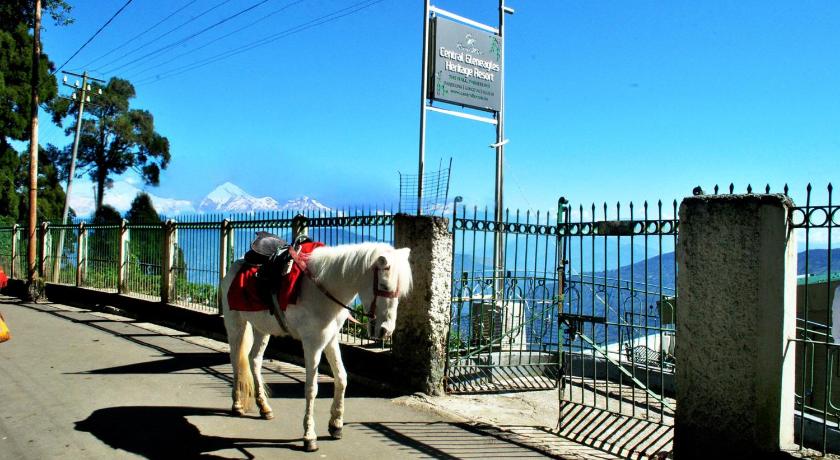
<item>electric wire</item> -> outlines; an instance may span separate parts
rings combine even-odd
[[[172,57],[167,60],[158,62],[152,65],[133,73],[132,76],[137,77],[183,57],[191,54],[221,40],[238,33],[268,19],[273,16],[288,9],[293,6],[302,3],[307,0],[298,0],[281,7],[263,16],[256,20],[230,32],[213,39],[202,45]]]
[[[342,18],[357,13],[374,5],[382,2],[385,0],[368,0],[343,8],[274,34],[259,39],[247,44],[189,64],[172,69],[136,82],[136,85],[146,84],[173,77],[227,58],[273,42],[289,36]]]
[[[182,39],[164,46],[117,67],[111,70],[111,73],[124,68],[129,65],[137,62],[166,50],[182,44],[233,19],[254,9],[272,0],[262,0],[248,7],[209,26]]]
[[[123,48],[128,44],[133,42],[142,36],[151,31],[191,5],[199,0],[192,0],[174,11],[143,31],[135,35],[124,42],[92,60],[82,66],[78,69],[84,69],[89,67],[93,64],[105,57],[110,55],[116,51]]]
[[[230,2],[232,0],[222,0],[222,1],[195,16],[188,19],[149,41],[144,43],[122,55],[103,64],[92,71],[103,73],[107,73],[111,71],[105,68],[114,64],[142,49],[156,42],[174,32],[182,28],[188,24],[197,20],[218,8]]]
[[[51,72],[51,75],[53,75],[59,71],[68,63],[80,52],[101,32],[134,0],[127,0],[125,4],[110,17],[85,43],[78,49],[60,66]]]

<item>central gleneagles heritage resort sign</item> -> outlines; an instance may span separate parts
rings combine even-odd
[[[436,100],[488,111],[498,112],[501,107],[501,68],[500,63],[502,39],[496,35],[435,16],[431,19],[432,45],[430,52],[434,56],[429,89],[429,98]]]

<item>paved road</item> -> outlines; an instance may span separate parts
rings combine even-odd
[[[404,406],[353,383],[348,390],[344,440],[334,441],[325,436],[332,385],[329,378],[322,378],[316,408],[320,450],[310,455],[301,451],[303,400],[303,369],[273,360],[266,363],[265,375],[273,394],[271,401],[276,417],[272,422],[254,418],[233,418],[226,412],[230,405],[230,363],[221,343],[116,316],[52,304],[22,304],[15,299],[0,297],[0,309],[11,327],[13,339],[0,345],[0,459],[113,458],[183,459],[196,458],[478,458],[485,459],[542,457],[540,453],[434,414]]]

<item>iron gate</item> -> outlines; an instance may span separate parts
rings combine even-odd
[[[470,210],[456,205],[452,218],[453,238],[453,284],[451,308],[451,325],[447,342],[447,392],[481,392],[556,388],[560,373],[560,334],[557,321],[559,287],[557,265],[559,248],[556,218],[549,213],[507,212],[502,220],[493,219],[486,209],[482,212],[475,208]]]
[[[565,219],[556,231],[563,239],[563,263],[564,296],[559,317],[563,338],[563,375],[560,396],[559,428],[562,435],[581,442],[613,443],[621,455],[649,455],[670,448],[674,410],[675,320],[677,271],[675,253],[678,229],[676,200],[664,210],[661,202],[651,207],[646,201],[641,208],[614,206],[566,208]],[[602,427],[594,434],[590,426]]]

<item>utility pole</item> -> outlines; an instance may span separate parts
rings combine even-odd
[[[40,296],[36,283],[37,273],[37,265],[36,261],[37,247],[36,237],[38,228],[37,223],[37,197],[38,175],[38,119],[40,75],[40,56],[41,52],[40,39],[41,17],[41,0],[35,0],[33,31],[33,47],[31,81],[31,109],[30,142],[29,193],[28,240],[27,256],[28,272],[27,283],[28,287],[27,294],[30,298],[36,298]]]
[[[66,189],[61,224],[66,226],[69,212],[69,201],[71,192],[72,182],[75,172],[75,166],[80,138],[82,119],[86,102],[90,102],[90,96],[87,94],[92,90],[87,80],[91,80],[100,83],[105,83],[104,80],[97,79],[89,76],[85,70],[81,75],[70,72],[64,71],[65,76],[63,80],[64,85],[74,90],[70,98],[78,103],[78,107],[74,141],[73,144]],[[59,235],[59,239],[54,260],[53,271],[53,282],[59,282],[61,256],[63,249],[66,229],[62,228]],[[73,85],[68,84],[66,75],[76,76],[82,78],[81,89],[77,80]],[[101,87],[97,93],[102,94]]]

